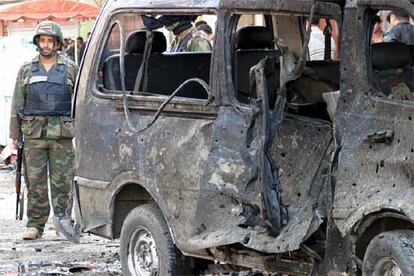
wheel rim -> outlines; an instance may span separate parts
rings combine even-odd
[[[128,248],[128,263],[129,271],[135,275],[144,276],[150,276],[159,275],[159,262],[157,252],[156,244],[154,239],[151,233],[144,227],[139,227],[132,233],[130,242]]]
[[[402,274],[401,270],[398,265],[392,258],[388,257],[383,257],[385,258],[382,258],[376,263],[374,271],[375,271],[374,275],[377,276],[402,276]]]

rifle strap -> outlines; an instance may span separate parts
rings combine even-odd
[[[332,60],[331,54],[332,44],[331,46],[332,28],[329,17],[324,20],[326,21],[326,25],[323,31],[323,32],[325,39],[324,58],[324,60]]]

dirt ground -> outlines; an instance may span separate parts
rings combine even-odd
[[[45,228],[42,238],[34,241],[28,241],[22,240],[22,235],[25,229],[26,216],[21,220],[16,220],[15,216],[16,196],[14,184],[15,175],[14,166],[4,167],[0,166],[0,276],[29,275],[41,276],[48,275],[122,275],[119,257],[119,240],[112,241],[91,234],[83,233],[79,244],[72,244],[64,238],[57,235],[53,227],[52,218],[52,213]],[[219,267],[208,270],[201,274],[204,276],[222,276],[235,275],[240,276],[265,275],[254,270],[250,270],[237,273],[231,273],[226,266],[224,271]]]
[[[57,236],[53,228],[52,217],[50,217],[43,236],[41,239],[34,241],[25,241],[21,239],[22,234],[25,229],[26,216],[22,221],[15,220],[15,204],[16,196],[14,188],[14,171],[3,167],[0,171],[0,275],[121,275],[121,267],[118,254],[119,250],[119,245],[118,241],[107,240],[93,235],[83,234],[80,244],[72,244],[60,236]]]

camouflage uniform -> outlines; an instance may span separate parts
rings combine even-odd
[[[73,119],[65,116],[33,116],[21,115],[21,127],[25,143],[24,150],[24,154],[26,162],[26,174],[28,182],[28,195],[27,214],[28,218],[27,227],[35,227],[42,233],[49,216],[50,208],[48,196],[47,177],[49,171],[53,211],[55,216],[59,217],[70,215],[72,203],[71,190],[71,181],[73,176],[74,156],[74,151],[72,143],[73,133]],[[37,64],[41,70],[46,71],[37,56],[32,62],[24,64],[19,71],[13,96],[10,124],[10,138],[14,139],[18,139],[18,127],[17,114],[24,110],[26,96],[26,92],[28,88],[31,70],[33,64]],[[77,65],[58,52],[58,58],[57,62],[49,71],[57,66],[66,64],[66,77],[67,91],[73,94],[73,88],[78,71]]]
[[[405,100],[414,101],[414,67],[408,65],[402,68],[392,68],[384,70],[374,70],[374,83],[373,87],[374,93],[378,96],[384,96],[388,98],[399,100]]]
[[[172,44],[170,52],[194,52],[207,51],[211,51],[212,49],[210,42],[202,36],[202,34],[195,27],[191,27],[191,28],[182,32],[181,34],[177,35],[175,39]]]

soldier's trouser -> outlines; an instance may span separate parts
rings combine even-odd
[[[25,139],[24,151],[26,162],[26,170],[28,183],[27,206],[27,216],[28,218],[27,227],[35,227],[42,231],[49,217],[50,210],[47,181],[49,171],[52,202],[53,211],[55,216],[70,215],[72,205],[71,188],[71,183],[73,175],[74,157],[74,151],[72,143],[72,139],[61,139],[57,140],[43,139]]]

